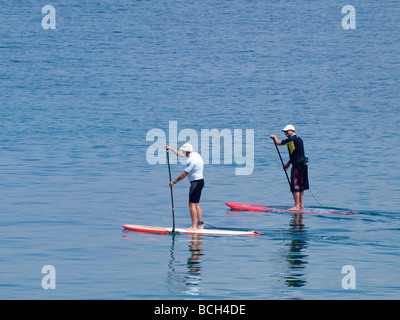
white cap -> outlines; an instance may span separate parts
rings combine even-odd
[[[281,130],[283,131],[286,132],[284,131],[289,131],[290,130],[295,131],[295,127],[292,125],[286,125],[288,126],[284,126],[286,127]]]
[[[193,151],[193,147],[190,143],[186,143],[181,147],[180,148],[181,150],[185,152],[193,152],[194,150]]]

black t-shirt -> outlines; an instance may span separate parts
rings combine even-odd
[[[297,159],[305,158],[304,147],[303,142],[301,138],[295,134],[293,134],[293,135],[284,140],[280,141],[282,145],[287,145],[289,153],[290,158],[290,162],[293,164],[295,163]]]

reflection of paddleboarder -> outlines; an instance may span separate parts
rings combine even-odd
[[[188,161],[183,173],[179,177],[169,183],[170,187],[174,185],[178,182],[182,180],[187,176],[190,182],[189,199],[189,206],[191,217],[192,226],[186,229],[191,230],[203,229],[202,212],[199,203],[201,195],[202,190],[204,186],[203,171],[204,165],[203,160],[200,154],[194,151],[192,146],[190,143],[186,143],[180,148],[183,152],[178,151],[167,145],[165,148],[170,150],[178,156],[181,157],[188,156]]]
[[[187,262],[188,269],[191,276],[200,276],[201,266],[201,257],[204,255],[202,250],[203,236],[204,235],[193,234],[192,237],[189,247],[190,253],[191,251],[191,255],[188,259]]]
[[[276,145],[287,145],[289,153],[290,159],[283,167],[284,170],[287,170],[292,163],[291,177],[290,182],[291,191],[295,202],[294,207],[288,209],[294,211],[304,209],[303,200],[304,189],[305,190],[309,189],[308,174],[308,160],[305,156],[303,142],[301,138],[295,134],[295,128],[291,125],[287,125],[282,131],[286,134],[287,139],[281,141],[274,135],[269,136],[274,141]]]

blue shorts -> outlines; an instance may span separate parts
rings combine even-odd
[[[204,186],[204,179],[198,179],[200,180],[195,180],[190,182],[189,198],[189,202],[194,203],[199,203],[201,195],[202,190]]]

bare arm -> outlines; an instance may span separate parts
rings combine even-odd
[[[176,155],[179,157],[184,157],[184,154],[181,152],[177,150],[176,150],[173,148],[167,145],[165,148],[168,150],[170,150]]]
[[[275,142],[277,145],[281,145],[281,141],[278,139],[276,135],[271,135],[270,138],[275,141]]]
[[[282,145],[282,144],[281,140],[278,139],[276,135],[271,135],[270,138],[278,145]],[[284,163],[283,169],[287,170],[289,168],[291,163],[290,162],[289,160],[285,165]]]
[[[179,177],[169,183],[170,187],[171,187],[175,184],[184,179],[188,174],[185,170]]]

